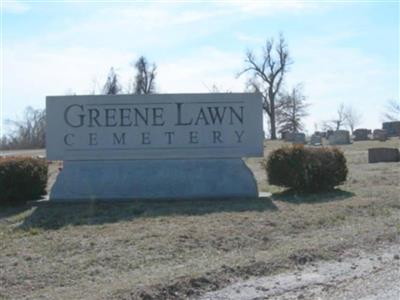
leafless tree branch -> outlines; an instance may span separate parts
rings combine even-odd
[[[282,34],[281,34],[278,42],[275,46],[274,40],[272,39],[267,40],[262,52],[261,61],[258,61],[255,56],[250,50],[246,52],[244,69],[238,73],[238,77],[246,73],[250,74],[251,76],[247,86],[249,90],[261,93],[263,97],[263,108],[269,117],[270,119],[271,139],[276,139],[276,98],[281,89],[285,74],[287,73],[289,65],[292,63],[289,56],[288,47]]]

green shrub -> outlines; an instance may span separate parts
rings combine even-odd
[[[348,170],[346,164],[346,160],[343,153],[339,150],[335,148],[305,148],[302,146],[295,146],[291,147],[283,147],[271,152],[265,165],[269,183],[275,185],[290,188],[298,192],[315,192],[329,190],[346,181]]]
[[[43,159],[20,157],[22,158],[13,157],[9,158],[0,158],[0,204],[18,203],[25,202],[29,200],[36,199],[45,193],[47,181],[47,172],[48,170],[47,161]]]

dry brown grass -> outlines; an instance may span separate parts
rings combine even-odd
[[[398,139],[385,142],[362,142],[342,147],[349,163],[349,179],[338,191],[318,195],[296,196],[266,184],[264,172],[261,168],[259,159],[248,159],[247,162],[256,175],[261,190],[274,192],[273,197],[253,200],[139,202],[112,204],[79,204],[63,205],[35,204],[11,208],[0,208],[0,298],[61,299],[135,299],[139,298],[156,299],[186,298],[205,291],[221,287],[239,278],[269,274],[317,259],[327,259],[336,257],[349,247],[373,247],[379,242],[397,240],[400,232],[399,173],[399,163],[367,164],[367,148],[373,146],[398,146]],[[278,142],[268,142],[265,154],[282,144]]]

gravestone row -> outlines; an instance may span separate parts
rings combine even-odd
[[[322,139],[325,138],[327,139],[330,145],[341,145],[350,144],[350,135],[349,131],[345,130],[339,130],[335,131],[331,130],[326,131],[328,132],[321,132],[317,131],[310,136],[309,144],[314,145],[322,145]],[[392,129],[392,135],[389,134],[387,129],[375,129],[373,132],[369,129],[362,128],[354,130],[353,135],[353,141],[369,141],[367,140],[385,141],[394,134],[398,135],[396,130]],[[291,142],[294,144],[306,144],[306,138],[304,133],[294,133],[284,132],[281,137],[287,142]],[[398,124],[395,122],[390,122],[390,124]]]

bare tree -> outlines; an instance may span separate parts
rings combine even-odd
[[[147,60],[143,55],[134,63],[135,70],[136,68],[137,73],[135,77],[134,88],[134,94],[150,94],[155,92],[155,87],[156,67],[155,63],[149,64]]]
[[[107,77],[107,80],[103,88],[103,94],[108,95],[114,95],[118,94],[121,90],[122,89],[120,83],[119,85],[118,76],[112,66]]]
[[[280,91],[284,77],[288,70],[289,65],[292,63],[289,56],[288,46],[282,34],[280,34],[279,40],[276,46],[273,39],[267,40],[265,47],[264,46],[262,56],[259,61],[251,51],[247,51],[245,60],[246,66],[238,75],[239,76],[245,73],[250,73],[251,77],[248,82],[248,88],[256,92],[261,92],[263,99],[263,108],[268,115],[270,120],[271,134],[271,139],[276,139],[276,115],[277,105],[276,101],[277,96]]]
[[[306,99],[303,93],[303,89],[302,85],[298,85],[289,92],[281,93],[279,101],[279,111],[277,114],[277,119],[279,128],[281,132],[299,132],[304,130],[304,125],[302,121],[304,117],[308,116],[307,109],[309,105],[306,103]]]
[[[10,149],[10,143],[9,138],[5,135],[3,135],[0,139],[0,149],[5,150]]]
[[[346,125],[350,128],[352,134],[356,126],[358,126],[361,120],[361,114],[352,106],[350,105],[346,107],[345,106],[344,115]]]
[[[7,136],[2,138],[1,143],[1,148],[14,149],[45,148],[45,137],[46,117],[46,113],[45,109],[35,109],[31,107],[26,107],[22,121],[7,121],[13,128],[12,133]]]
[[[399,121],[400,119],[400,102],[393,99],[391,100],[389,100],[386,105],[386,111],[383,116],[384,120],[387,121]]]
[[[92,79],[92,87],[90,91],[88,92],[92,95],[96,95],[97,92],[102,90],[99,85],[99,84],[98,80],[96,76],[95,75]]]
[[[333,119],[328,121],[324,121],[322,125],[325,131],[326,130],[339,130],[344,126],[346,125],[346,120],[345,107],[343,103],[341,103],[338,108],[336,117]]]
[[[223,88],[222,86],[218,86],[216,83],[212,83],[211,87],[207,86],[204,82],[203,85],[204,85],[206,89],[207,88],[210,93],[232,93],[232,91],[228,89]]]

